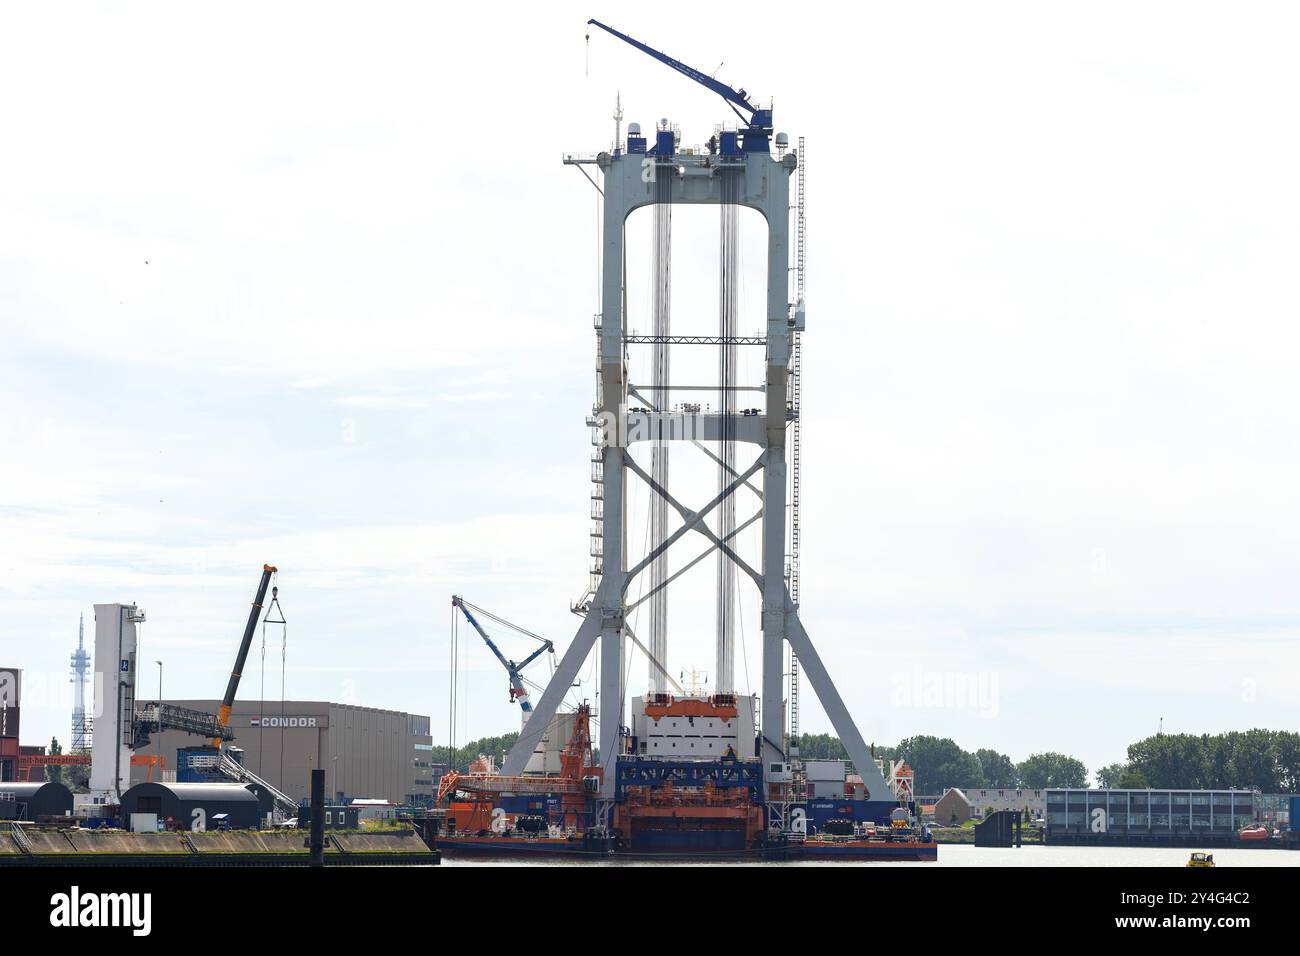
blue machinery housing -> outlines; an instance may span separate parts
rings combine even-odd
[[[615,787],[615,800],[620,803],[626,796],[626,789],[631,786],[661,786],[670,780],[674,786],[689,787],[701,787],[708,781],[719,789],[732,788],[745,788],[749,790],[751,800],[758,805],[764,804],[762,765],[756,761],[723,760],[715,762],[679,761],[656,759],[620,758],[617,763]]]

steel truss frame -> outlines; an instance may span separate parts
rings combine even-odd
[[[659,585],[666,587],[705,557],[720,550],[755,582],[762,596],[761,758],[765,765],[785,761],[783,671],[785,646],[788,642],[872,799],[889,799],[890,790],[803,625],[785,582],[787,468],[786,433],[791,413],[787,401],[793,319],[789,295],[790,174],[798,167],[795,154],[747,153],[741,162],[705,168],[694,162],[664,162],[662,158],[621,152],[600,154],[595,161],[603,173],[602,311],[599,317],[600,418],[618,425],[599,450],[603,488],[603,546],[599,582],[582,622],[521,735],[504,762],[502,775],[519,775],[589,655],[598,644],[600,652],[600,750],[605,768],[601,820],[614,796],[616,775],[612,757],[619,750],[624,722],[626,644],[632,637],[626,622],[627,612],[650,596],[643,595],[629,607],[625,600],[630,583],[659,555],[693,531],[709,540],[709,547]],[[755,461],[700,510],[691,510],[653,480],[618,439],[626,433],[630,392],[624,348],[630,342],[624,326],[624,234],[626,218],[636,209],[656,201],[655,176],[672,176],[671,201],[676,204],[721,204],[723,176],[739,177],[738,202],[763,214],[768,226],[766,365],[761,428],[751,432],[760,449]],[[682,525],[632,567],[626,567],[626,473],[634,473],[681,515]],[[743,487],[759,495],[762,508],[723,541],[703,522],[721,503]],[[762,561],[757,569],[738,557],[729,541],[760,518],[763,530]],[[762,470],[761,491],[749,480]]]

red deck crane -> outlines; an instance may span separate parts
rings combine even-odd
[[[485,822],[490,814],[493,795],[509,794],[560,795],[565,823],[580,820],[587,797],[598,789],[598,783],[593,789],[592,780],[598,781],[602,774],[601,768],[594,766],[590,728],[590,706],[585,703],[578,707],[573,733],[561,754],[561,770],[559,776],[506,776],[487,774],[462,774],[453,770],[440,779],[437,799],[439,803],[459,793],[466,794],[471,802],[472,819]]]

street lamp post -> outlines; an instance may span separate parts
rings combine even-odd
[[[163,662],[160,660],[156,660],[159,670],[159,682],[158,705],[157,709],[158,729],[160,735],[162,731],[161,722],[162,690]]]

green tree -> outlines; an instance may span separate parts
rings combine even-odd
[[[1275,773],[1279,792],[1290,793],[1300,792],[1300,734],[1289,732],[1278,732],[1275,748]]]
[[[470,763],[481,754],[495,757],[499,764],[504,754],[508,752],[520,735],[516,731],[502,735],[483,737],[466,743],[456,749],[453,755],[447,746],[433,746],[430,760],[435,763],[447,763],[452,770],[464,773],[468,771]]]
[[[1133,790],[1148,789],[1149,785],[1145,776],[1140,770],[1128,770],[1126,769],[1120,777],[1116,785],[1120,789],[1129,789]]]
[[[64,773],[63,775],[64,768],[60,766],[46,766],[44,769],[45,779],[52,782],[63,783]],[[52,756],[57,756],[62,755],[62,747],[57,737],[52,737],[48,750],[48,754]]]
[[[1295,793],[1300,786],[1300,734],[1255,728],[1249,731],[1197,735],[1185,734],[1148,737],[1131,745],[1128,750],[1130,768],[1141,772],[1154,789],[1224,789],[1233,787],[1271,792]]]
[[[1084,764],[1075,758],[1053,752],[1032,755],[1017,766],[1023,786],[1033,789],[1054,788],[1082,788],[1087,786],[1088,773]]]
[[[64,768],[64,784],[75,792],[83,793],[89,790],[90,767],[88,763],[80,765],[72,765]]]
[[[904,738],[890,753],[891,758],[904,760],[913,768],[915,793],[941,793],[952,787],[966,789],[986,786],[981,762],[975,755],[965,751],[951,739],[926,736]]]
[[[847,752],[838,737],[828,734],[805,734],[800,735],[799,740],[800,758],[806,760],[849,760]]]
[[[1128,749],[1128,765],[1131,769],[1142,772],[1154,788],[1160,789],[1200,787],[1203,775],[1204,750],[1199,738],[1183,735],[1161,734],[1146,738],[1131,745]]]
[[[1214,788],[1225,788],[1235,786],[1267,792],[1278,792],[1280,788],[1278,769],[1278,732],[1261,729],[1252,729],[1241,733],[1231,733],[1219,735],[1218,742],[1229,751],[1225,760],[1226,768],[1231,772],[1213,779]]]
[[[1126,764],[1114,763],[1105,766],[1096,771],[1096,775],[1099,787],[1107,789],[1119,787],[1121,778],[1127,770]]]
[[[1014,763],[1009,757],[991,749],[979,749],[974,753],[980,764],[983,778],[983,786],[991,788],[1017,788],[1020,784],[1019,776]]]

